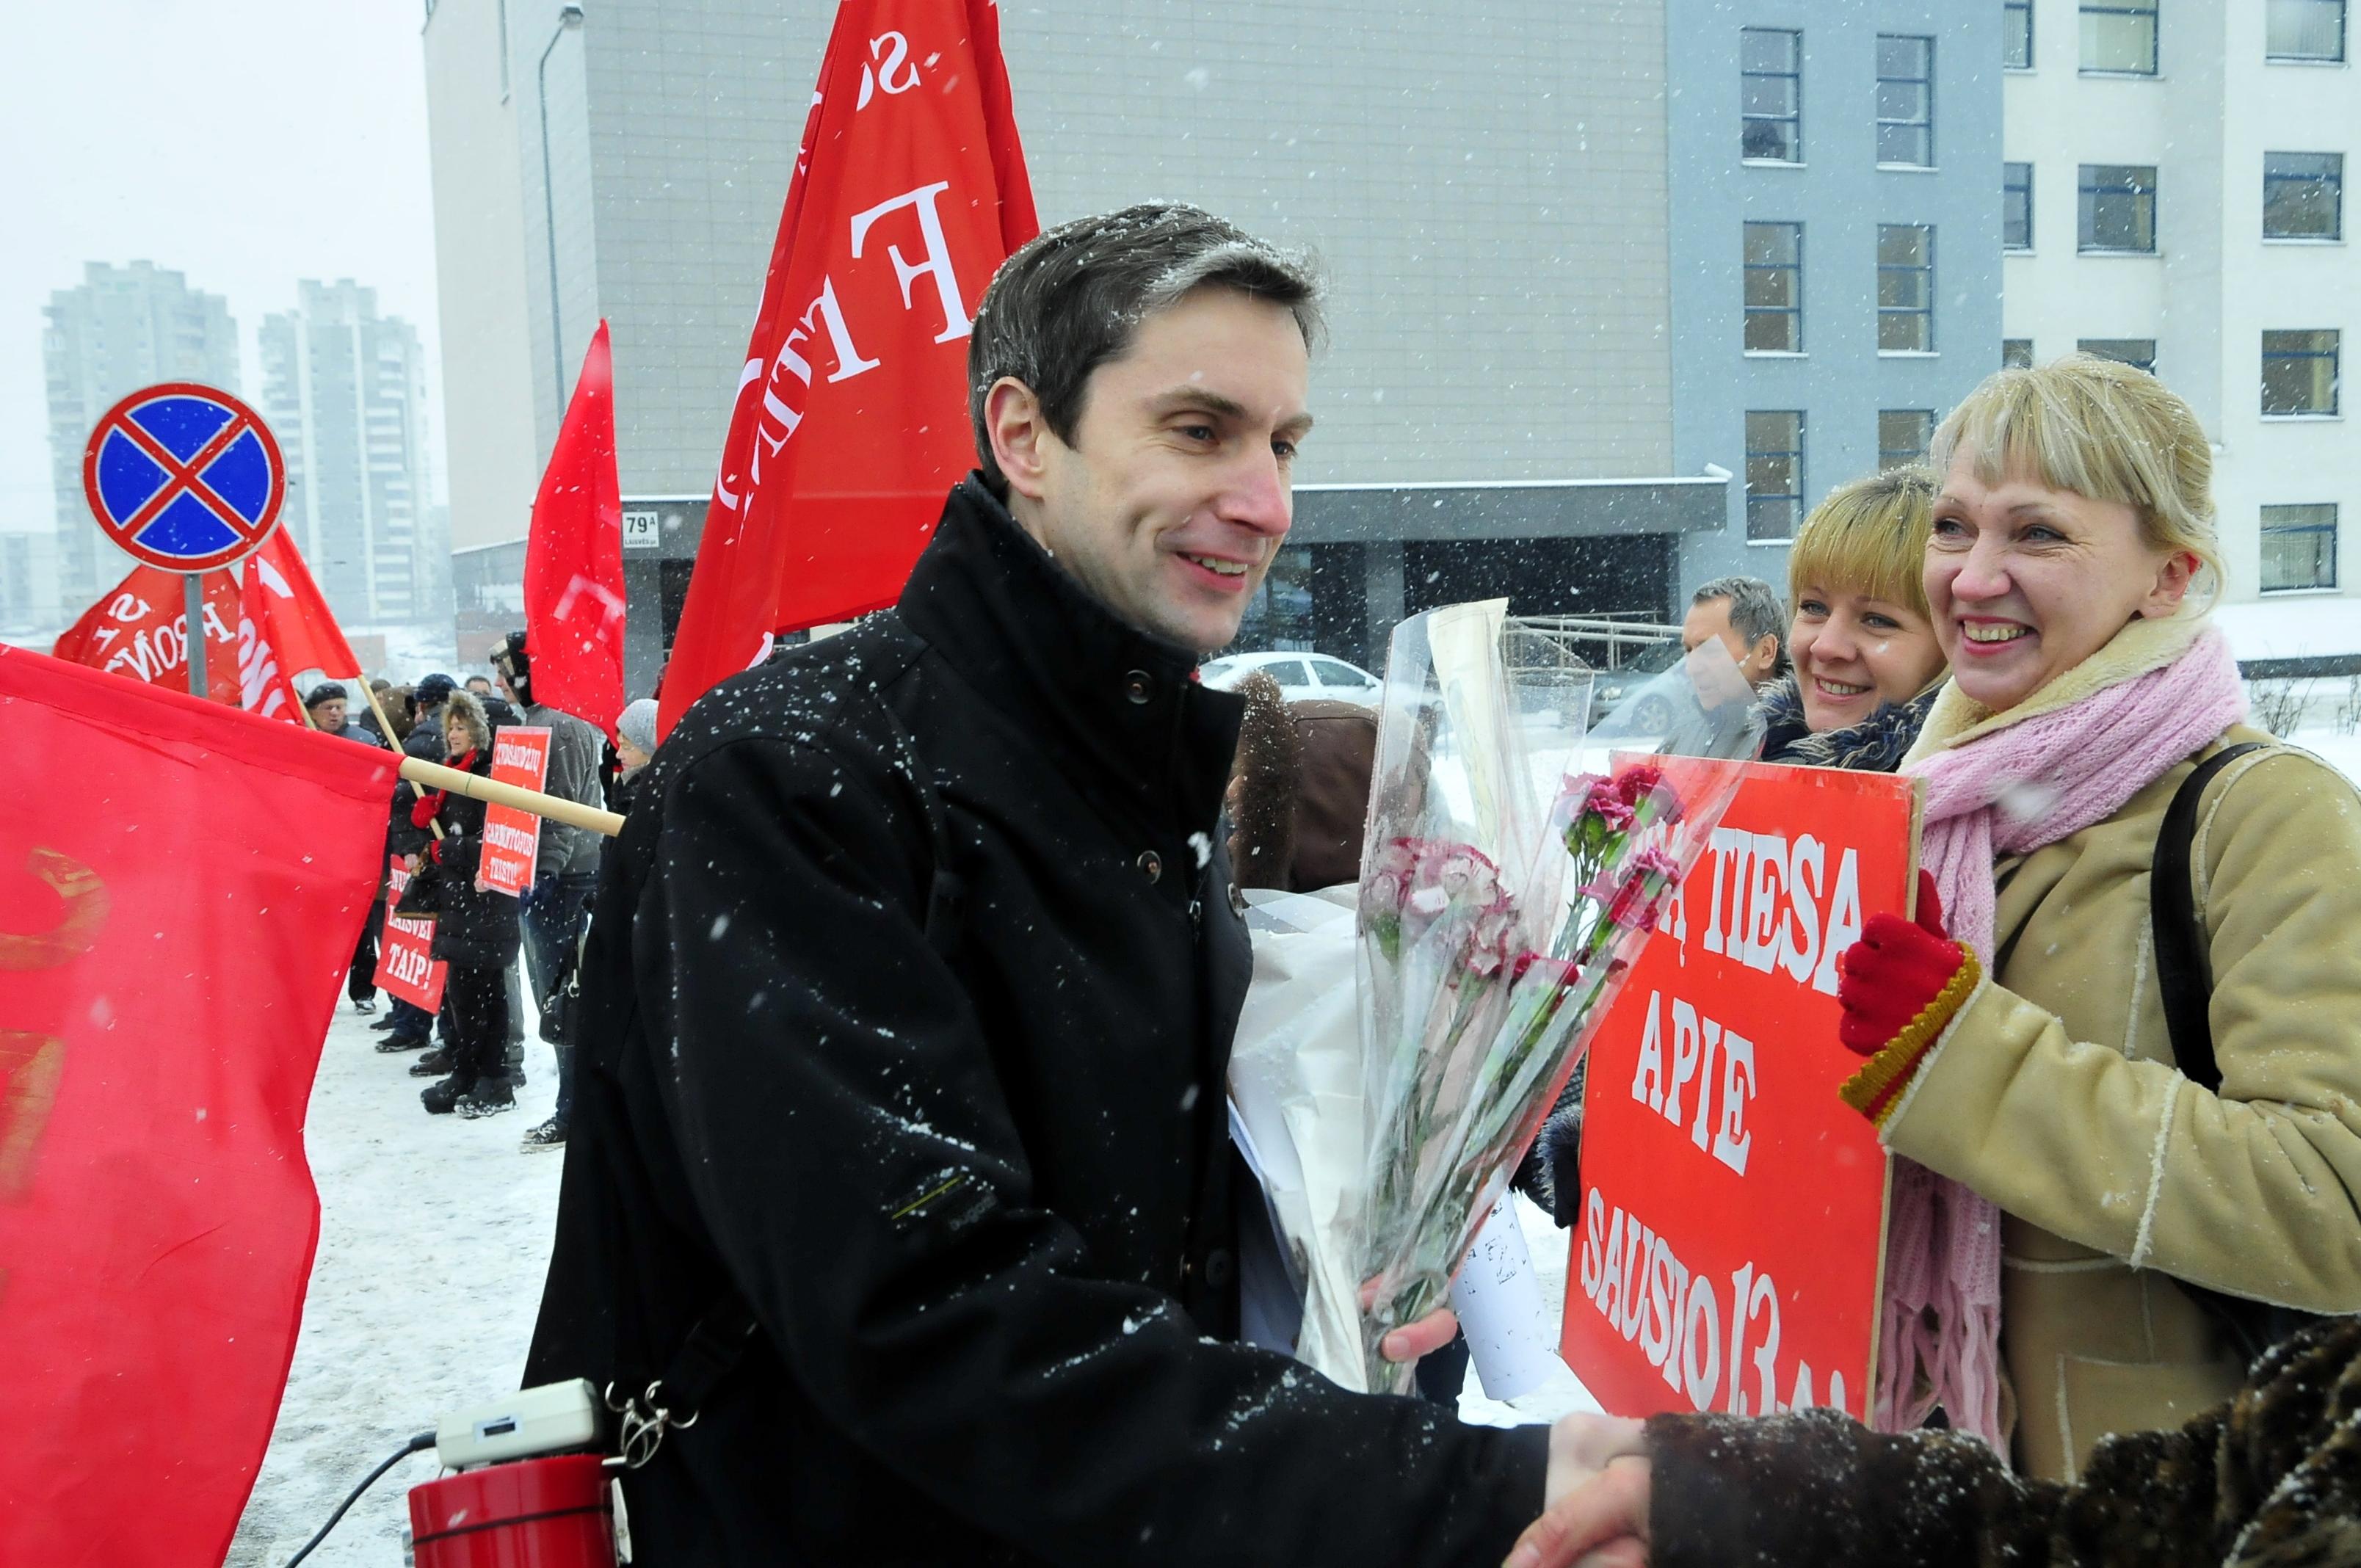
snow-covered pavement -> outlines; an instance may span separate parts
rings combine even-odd
[[[226,1563],[230,1568],[280,1568],[363,1475],[445,1411],[492,1399],[517,1387],[543,1286],[562,1162],[556,1152],[521,1153],[521,1135],[551,1113],[555,1088],[554,1055],[527,1030],[526,1082],[516,1111],[475,1122],[426,1115],[417,1095],[427,1081],[407,1075],[417,1054],[379,1055],[368,1019],[341,1004],[325,1045],[310,1109],[306,1145],[323,1206],[321,1235],[290,1380],[267,1456]],[[403,1561],[407,1487],[435,1475],[432,1451],[411,1456],[375,1485],[305,1565],[397,1568]]]

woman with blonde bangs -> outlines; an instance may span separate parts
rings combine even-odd
[[[2255,1344],[2305,1315],[2361,1311],[2361,803],[2342,775],[2250,727],[2235,661],[2207,612],[2220,584],[2208,440],[2189,407],[2147,373],[2078,355],[2044,367],[1994,374],[1942,423],[1931,456],[1942,477],[1925,559],[1926,598],[1951,671],[1902,771],[1924,782],[1926,884],[1916,922],[1874,916],[1843,962],[1844,1041],[1871,1059],[1845,1090],[1897,1156],[1878,1409],[1888,1428],[1917,1424],[1934,1408],[2007,1451],[2010,1389],[2015,1458],[2035,1475],[2072,1480],[2103,1434],[2176,1425],[2230,1395]],[[2202,764],[2242,746],[2190,796],[2186,869],[2158,858],[2168,810]],[[2169,914],[2176,879],[2195,913]]]
[[[1832,492],[1802,525],[1791,552],[1789,652],[1794,672],[1767,689],[1762,707],[1765,762],[1884,772],[1897,769],[1917,734],[1948,669],[1921,581],[1937,484],[1931,469],[1910,465],[1851,482]]]

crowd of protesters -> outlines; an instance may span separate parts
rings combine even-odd
[[[587,927],[602,839],[594,830],[543,819],[533,883],[518,898],[478,887],[485,806],[470,796],[403,783],[395,790],[386,839],[388,862],[401,861],[409,885],[398,897],[401,912],[435,920],[431,957],[447,966],[440,1006],[434,1014],[396,996],[374,1025],[384,1055],[416,1053],[410,1074],[431,1080],[420,1096],[427,1113],[478,1118],[510,1111],[523,1082],[524,987],[558,1065],[555,1113],[522,1135],[526,1151],[562,1147],[566,1140],[572,1072],[572,1045],[553,999],[570,983]],[[602,809],[615,803],[654,748],[654,703],[645,700],[626,709],[614,751],[594,724],[535,701],[525,633],[512,632],[492,656],[493,675],[428,674],[412,686],[375,680],[359,702],[344,683],[324,681],[303,696],[308,720],[319,731],[484,776],[490,773],[493,736],[503,727],[526,724],[551,731],[544,793]],[[375,980],[391,878],[379,890],[347,976],[347,996],[356,1012],[373,1014],[379,1007]]]

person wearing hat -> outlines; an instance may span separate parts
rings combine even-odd
[[[617,749],[620,768],[610,808],[624,811],[636,790],[631,786],[652,759],[656,749],[659,704],[655,698],[641,698],[628,705],[617,720]]]
[[[313,686],[303,701],[313,727],[320,732],[371,746],[381,743],[374,734],[351,721],[349,714],[350,696],[346,686],[334,681],[324,681]]]
[[[595,831],[544,819],[540,826],[541,843],[534,881],[520,901],[526,971],[537,1005],[546,1009],[567,955],[578,950],[597,879],[602,837]],[[536,701],[526,631],[516,630],[493,654],[491,661],[502,692],[520,711],[522,723],[549,729],[550,745],[544,791],[553,796],[602,808],[606,803],[602,778],[605,741],[598,729],[581,718]],[[558,1096],[553,1117],[526,1134],[522,1146],[528,1151],[558,1147],[565,1143],[572,1100],[571,1041],[555,1041],[558,1068]]]

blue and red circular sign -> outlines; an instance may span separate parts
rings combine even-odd
[[[260,546],[275,526],[285,497],[284,466],[280,447],[262,419],[231,394],[194,383],[165,383],[137,390],[110,408],[93,428],[83,455],[83,482],[93,516],[109,539],[141,562],[170,572],[194,573],[229,565]]]

